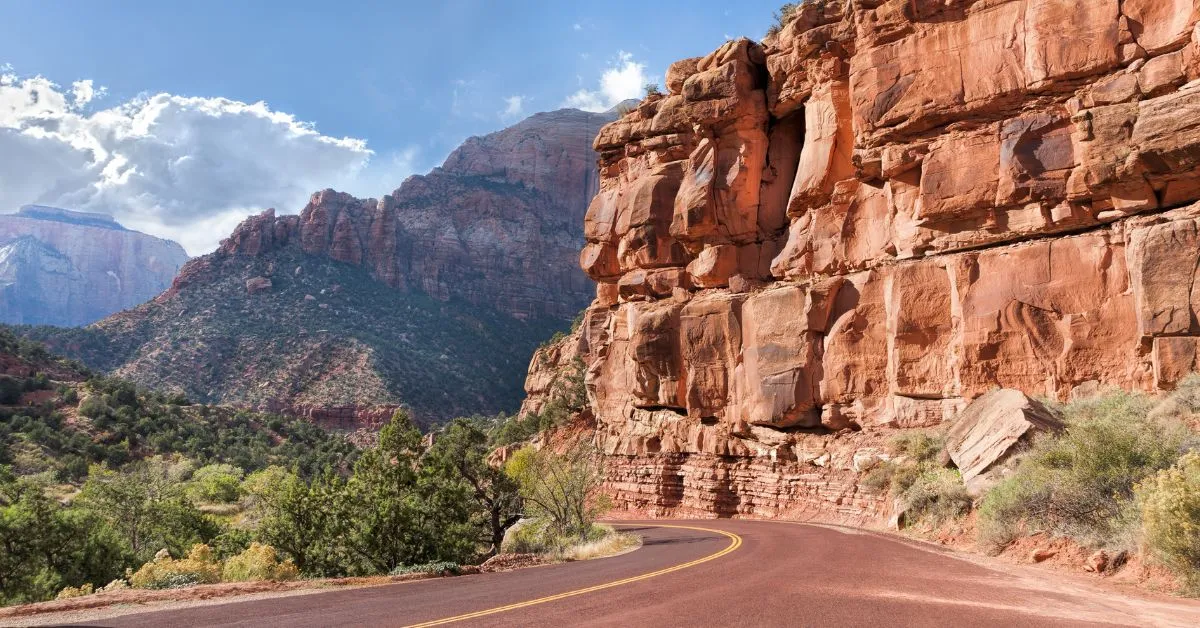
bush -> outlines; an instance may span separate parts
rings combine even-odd
[[[298,577],[298,570],[295,564],[290,560],[279,561],[275,549],[269,545],[253,543],[245,551],[230,558],[225,563],[221,572],[223,580],[227,582],[259,581],[266,580],[281,581],[292,580]]]
[[[89,583],[86,583],[79,587],[75,587],[67,586],[60,591],[56,597],[59,600],[75,598],[93,594],[94,592],[93,585]]]
[[[994,487],[984,498],[980,507],[979,540],[986,550],[998,551],[1018,535],[1023,524],[1072,538],[1087,545],[1132,550],[1138,521],[1134,499],[1134,485],[1173,464],[1192,443],[1186,427],[1175,417],[1161,414],[1151,417],[1151,401],[1143,396],[1118,391],[1101,397],[1074,402],[1062,408],[1067,428],[1060,436],[1047,435],[1035,441],[1031,449],[1017,460],[1014,473]]]
[[[551,521],[538,518],[523,521],[509,532],[503,543],[503,552],[511,554],[537,554],[560,560],[577,560],[611,554],[637,543],[637,538],[632,535],[619,533],[610,527],[596,524],[591,525],[584,534],[564,534],[556,530]]]
[[[798,0],[800,1],[786,3],[780,6],[780,8],[773,13],[774,22],[768,27],[767,36],[773,36],[779,33],[783,27],[792,20],[805,0]]]
[[[662,93],[658,85],[654,83],[646,83],[643,87],[644,93],[646,97],[655,96],[661,95]]]
[[[402,565],[390,570],[389,575],[394,576],[418,573],[428,573],[446,575],[446,574],[457,575],[461,572],[461,567],[458,563],[446,561],[438,561],[434,562],[412,565]]]
[[[900,433],[889,442],[889,451],[895,458],[876,464],[861,476],[859,484],[868,490],[887,493],[890,497],[899,501],[908,524],[919,523],[936,526],[967,513],[971,509],[972,502],[957,471],[943,468],[936,461],[944,449],[944,434],[913,431]]]
[[[1182,457],[1174,467],[1159,472],[1138,485],[1135,490],[1140,508],[1143,537],[1147,547],[1154,556],[1180,576],[1191,593],[1200,595],[1200,452],[1190,452]]]
[[[152,561],[148,562],[130,576],[129,581],[133,588],[150,589],[161,589],[178,588],[202,584],[218,583],[221,579],[221,565],[214,560],[210,549],[207,545],[196,544],[185,559],[174,559],[164,550],[160,551]]]
[[[244,473],[241,469],[228,464],[210,464],[195,471],[190,482],[189,493],[197,500],[208,503],[225,504],[237,501],[241,496],[241,483]]]

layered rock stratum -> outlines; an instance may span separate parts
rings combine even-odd
[[[1197,366],[1200,305],[1193,291],[1200,253],[1200,32],[1193,0],[829,0],[803,3],[779,33],[761,42],[732,40],[707,56],[675,62],[666,73],[667,94],[651,97],[599,133],[601,188],[587,211],[581,266],[599,285],[579,331],[558,354],[583,356],[597,445],[607,456],[610,488],[619,506],[652,514],[792,516],[868,522],[885,520],[890,506],[882,496],[858,489],[856,477],[890,430],[933,427],[949,420],[971,400],[999,386],[1060,400],[1110,386],[1134,390],[1167,389]],[[528,388],[536,394],[544,385],[546,366],[533,365]]]
[[[166,289],[188,256],[178,243],[127,229],[108,215],[29,205],[12,214],[0,214],[0,322],[72,326],[90,323],[113,313],[149,300]]]
[[[316,193],[298,215],[277,215],[273,209],[247,219],[211,254],[194,259],[181,270],[168,291],[142,306],[117,314],[75,333],[43,329],[27,330],[59,352],[148,387],[183,393],[197,401],[242,405],[309,418],[324,426],[346,430],[378,427],[398,406],[409,406],[418,421],[428,423],[465,415],[514,411],[520,402],[525,360],[539,343],[566,324],[591,300],[595,286],[577,265],[584,213],[599,184],[593,140],[600,127],[618,116],[569,109],[535,115],[495,134],[469,139],[428,175],[409,177],[395,192],[380,199],[361,199],[329,189]]]

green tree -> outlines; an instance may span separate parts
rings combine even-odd
[[[461,418],[454,420],[437,435],[423,462],[422,470],[429,482],[462,483],[473,500],[477,516],[482,519],[486,543],[490,544],[489,555],[498,552],[507,530],[519,521],[522,515],[522,502],[519,485],[500,468],[489,463],[488,457],[492,450],[487,434],[477,421]]]
[[[608,500],[600,491],[603,480],[602,468],[596,451],[591,446],[579,445],[562,454],[556,454],[545,449],[537,450],[532,447],[521,449],[511,457],[504,470],[518,482],[527,508],[535,515],[548,520],[557,535],[586,538],[596,518],[608,508]]]
[[[181,476],[187,473],[186,466],[180,462],[156,457],[135,463],[120,472],[98,465],[92,466],[79,498],[80,505],[99,517],[107,520],[121,536],[136,558],[145,561],[160,549],[165,548],[180,556],[196,543],[205,543],[220,534],[221,528],[214,520],[198,511],[187,497]]]
[[[120,539],[103,521],[84,510],[64,507],[46,496],[40,487],[30,482],[16,480],[6,468],[0,467],[0,604],[27,603],[51,598],[65,586],[78,586],[91,582],[106,582],[119,575],[127,561]]]
[[[379,445],[361,455],[349,482],[343,506],[347,515],[342,520],[348,524],[344,534],[348,547],[358,560],[357,569],[367,573],[386,573],[400,566],[437,561],[466,562],[475,552],[469,496],[465,487],[421,472],[420,464],[424,449],[422,436],[405,410],[399,410],[381,431]]]

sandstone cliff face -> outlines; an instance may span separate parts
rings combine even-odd
[[[785,515],[880,521],[889,505],[855,487],[857,463],[877,450],[885,430],[935,426],[949,419],[970,400],[998,386],[1061,399],[1101,387],[1168,388],[1197,366],[1200,308],[1191,290],[1200,260],[1200,72],[1200,34],[1193,0],[831,0],[805,4],[779,34],[761,43],[733,40],[706,57],[676,62],[667,73],[668,95],[647,98],[636,110],[602,129],[594,145],[601,154],[601,188],[587,211],[581,265],[600,285],[581,329],[589,395],[619,505],[654,513]]]
[[[568,109],[535,115],[503,131],[468,140],[448,157],[443,166],[426,175],[411,177],[389,196],[364,200],[330,190],[318,191],[298,216],[275,217],[273,210],[247,220],[223,243],[217,254],[262,256],[285,246],[369,269],[375,278],[397,289],[417,289],[443,300],[456,296],[477,304],[494,305],[519,318],[546,316],[565,319],[580,311],[591,297],[593,285],[574,263],[582,240],[582,220],[588,201],[599,187],[592,141],[601,125],[613,120],[616,114],[596,114]],[[177,285],[187,283],[187,272]]]
[[[0,322],[70,326],[86,324],[148,300],[167,288],[178,270],[189,258],[177,243],[125,229],[109,216],[27,205],[15,214],[0,215]]]

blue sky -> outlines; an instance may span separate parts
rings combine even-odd
[[[728,37],[761,37],[779,1],[755,2],[491,2],[458,0],[446,2],[275,2],[60,2],[52,0],[0,0],[0,189],[0,205],[48,202],[109,211],[137,228],[181,239],[192,254],[211,248],[240,218],[270,202],[282,212],[296,212],[312,189],[333,185],[363,196],[377,196],[398,186],[405,176],[434,167],[464,138],[497,130],[534,112],[575,104],[596,108],[608,105],[644,78],[658,83],[671,60],[708,53]]]

